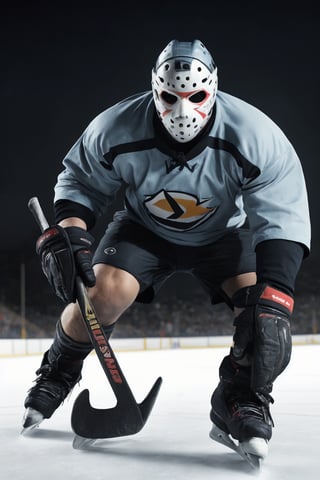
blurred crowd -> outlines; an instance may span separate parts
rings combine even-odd
[[[113,334],[114,338],[174,337],[214,336],[225,335],[231,335],[233,331],[233,312],[224,304],[212,305],[208,297],[200,291],[192,293],[192,297],[180,298],[164,295],[159,299],[148,305],[136,303],[130,307],[120,319],[117,324]],[[27,309],[26,315],[22,316],[18,309],[10,308],[0,302],[0,338],[48,338],[54,335],[55,328],[61,309],[56,306],[49,311],[40,310],[34,307]],[[297,297],[292,322],[292,334],[315,334],[320,332],[320,313],[319,296],[311,293],[306,293]]]

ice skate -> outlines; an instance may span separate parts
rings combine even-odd
[[[24,405],[26,409],[24,414],[21,434],[25,435],[35,429],[43,420],[51,417],[54,412],[70,393],[75,385],[81,378],[82,360],[75,360],[61,354],[54,362],[50,363],[48,357],[48,351],[44,355],[40,368],[35,372],[38,376],[33,387],[28,392]]]
[[[214,440],[230,448],[236,452],[249,463],[252,468],[256,469],[260,469],[263,461],[266,457],[268,453],[268,442],[272,435],[273,422],[268,407],[263,404],[255,395],[248,390],[237,391],[221,381],[212,396],[212,409],[210,415],[213,425],[209,435]]]

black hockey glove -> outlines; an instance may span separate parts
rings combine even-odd
[[[95,275],[92,266],[92,255],[91,248],[94,242],[94,237],[85,230],[79,227],[66,227],[65,229],[68,235],[74,255],[75,262],[77,273],[82,279],[85,285],[89,287],[93,287],[95,285],[96,281]]]
[[[251,365],[251,388],[259,397],[267,398],[272,390],[273,383],[276,378],[286,367],[290,361],[292,346],[290,324],[294,301],[290,296],[266,284],[259,284],[241,289],[232,296],[233,306],[245,308],[234,320],[235,329],[233,340],[234,345],[231,349],[231,355],[237,363],[245,365],[248,358]]]
[[[95,277],[91,263],[92,256],[90,248],[94,240],[92,236],[86,231],[78,227],[68,227],[64,228],[58,225],[55,225],[45,230],[36,242],[36,251],[41,260],[42,269],[56,295],[66,303],[75,302],[76,298],[75,289],[75,278],[77,274],[80,275],[85,285],[91,287],[95,285]]]

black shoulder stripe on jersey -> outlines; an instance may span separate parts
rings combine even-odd
[[[261,173],[259,168],[251,163],[244,157],[234,144],[223,139],[216,137],[209,137],[207,143],[210,148],[224,150],[231,154],[235,159],[237,163],[243,170],[246,179],[247,178],[254,179],[258,177]]]
[[[103,167],[110,170],[115,159],[117,155],[127,153],[146,150],[151,149],[156,147],[156,142],[154,138],[150,139],[132,142],[116,145],[110,148],[110,150],[106,153],[103,156],[107,163],[103,162],[100,162]]]
[[[201,151],[206,144],[210,148],[224,150],[231,154],[235,159],[237,163],[242,169],[246,178],[253,179],[260,175],[260,169],[248,161],[235,146],[234,144],[218,137],[211,137],[209,136],[201,142]],[[152,138],[151,139],[143,140],[116,145],[110,148],[108,152],[103,155],[106,162],[100,162],[103,167],[110,170],[115,159],[120,154],[127,153],[146,150],[154,148],[159,148],[159,143],[156,139]],[[192,151],[191,159],[196,154]]]

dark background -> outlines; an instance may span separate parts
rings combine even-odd
[[[74,3],[66,3],[64,8],[40,6],[35,2],[28,2],[28,6],[2,7],[0,30],[2,50],[2,133],[0,193],[1,223],[0,247],[1,299],[10,304],[18,304],[21,300],[21,264],[25,267],[27,291],[27,304],[56,303],[56,299],[49,292],[34,250],[34,244],[39,231],[27,207],[29,197],[38,196],[51,222],[52,215],[53,188],[64,156],[91,119],[107,107],[127,96],[150,88],[151,69],[158,54],[171,39],[187,40],[197,38],[203,41],[212,53],[218,66],[219,88],[239,97],[261,109],[279,125],[294,145],[302,163],[309,192],[313,237],[312,255],[304,263],[302,272],[312,289],[314,276],[318,275],[320,234],[318,208],[320,197],[318,184],[320,171],[318,154],[319,132],[319,21],[314,2],[304,2],[295,6],[289,1],[286,7],[270,2],[194,2],[148,2],[149,6],[144,6],[138,2],[121,2],[117,1],[84,7]],[[97,225],[94,234],[99,235],[112,215],[112,212]],[[182,291],[188,291],[188,281]]]

